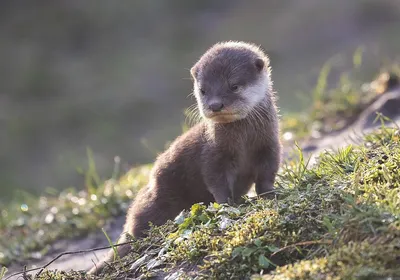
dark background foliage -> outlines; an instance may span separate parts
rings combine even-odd
[[[144,1],[62,1],[44,0],[40,1],[0,1],[0,130],[0,192],[2,198],[8,198],[18,189],[41,194],[48,187],[60,189],[71,185],[82,186],[82,178],[76,169],[85,168],[87,160],[86,149],[91,147],[100,175],[109,176],[112,172],[114,156],[121,156],[126,168],[135,164],[151,162],[157,153],[163,150],[167,142],[174,139],[181,131],[185,120],[184,109],[195,101],[187,96],[191,91],[191,83],[188,69],[204,51],[214,43],[223,40],[245,40],[260,44],[270,54],[275,82],[282,114],[305,109],[311,96],[304,93],[312,89],[322,65],[330,58],[337,69],[351,68],[351,56],[358,47],[363,47],[363,80],[368,81],[384,63],[394,59],[400,46],[400,2],[396,0],[305,0],[265,1],[210,0],[196,1],[177,0],[165,1],[148,0]]]

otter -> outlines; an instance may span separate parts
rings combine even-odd
[[[152,169],[148,185],[140,190],[128,211],[125,225],[118,243],[124,243],[128,240],[125,232],[137,239],[145,236],[150,222],[154,225],[162,225],[168,220],[175,218],[182,210],[190,208],[193,204],[201,202],[208,204],[212,202],[222,203],[238,203],[255,182],[256,193],[261,196],[272,191],[281,158],[281,148],[276,100],[270,75],[271,71],[267,55],[256,45],[244,42],[229,41],[215,44],[200,58],[190,70],[194,85],[194,95],[203,120],[175,140],[165,152],[159,155]],[[114,260],[114,251],[110,250],[105,260],[91,269],[89,273],[98,274],[106,264]],[[129,244],[117,247],[120,257],[125,256],[130,250]]]

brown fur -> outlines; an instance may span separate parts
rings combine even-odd
[[[128,212],[124,231],[138,238],[145,236],[151,222],[156,225],[161,225],[177,216],[182,210],[190,208],[192,204],[200,202],[209,203],[215,201],[219,203],[236,202],[249,191],[254,182],[258,195],[272,190],[276,174],[278,170],[281,156],[277,110],[270,77],[269,61],[263,52],[253,45],[237,42],[227,42],[215,45],[203,55],[191,70],[194,81],[195,94],[199,108],[204,120],[176,139],[168,149],[158,157],[151,172],[149,184],[138,193]],[[114,254],[111,250],[104,261],[89,272],[97,275],[107,263],[113,260]],[[129,253],[130,245],[117,247],[121,257]],[[123,243],[127,239],[123,234],[118,243]],[[220,110],[211,110],[213,104],[217,104]]]

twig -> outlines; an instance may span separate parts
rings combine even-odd
[[[23,271],[11,274],[6,278],[4,280],[10,279],[11,277],[22,274],[24,275],[28,272],[36,271],[37,270],[41,270],[35,275],[38,276],[43,272],[43,270],[46,268],[58,259],[62,257],[62,256],[69,255],[85,253],[88,253],[101,250],[108,249],[112,248],[112,246],[104,246],[105,247],[100,247],[91,249],[75,251],[68,251],[60,254],[56,257],[46,264],[40,267],[34,268],[28,270],[24,269]],[[113,246],[116,247],[122,246],[125,245],[130,244],[133,242],[131,241],[127,242],[121,243],[114,245]]]
[[[266,195],[273,194],[279,195],[280,194],[279,190],[274,189],[260,194],[258,194],[252,197],[246,197],[246,199],[252,200],[256,200],[262,198],[264,198]]]
[[[286,246],[272,253],[271,256],[272,257],[277,254],[289,248],[299,246],[303,246],[317,244],[332,244],[332,240],[319,240],[315,241],[306,241],[293,244]]]
[[[23,276],[22,276],[24,280],[29,280],[29,279],[26,273],[26,266],[25,264],[23,272]]]

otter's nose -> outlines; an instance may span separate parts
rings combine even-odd
[[[209,109],[213,111],[213,112],[217,112],[221,111],[224,106],[223,103],[219,102],[213,102],[215,103],[211,103],[209,106]]]

